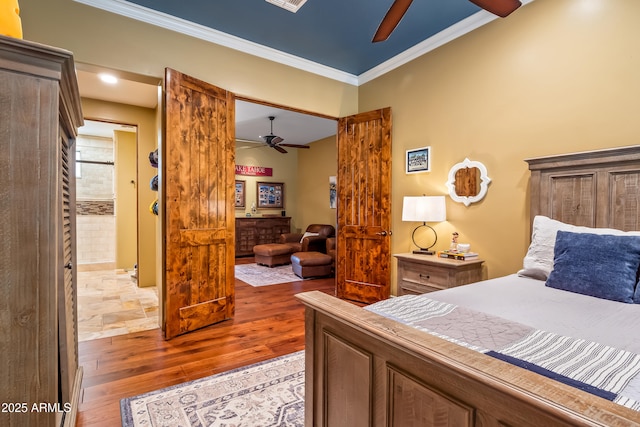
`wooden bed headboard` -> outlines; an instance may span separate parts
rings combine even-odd
[[[640,230],[640,145],[526,159],[531,171],[530,188],[530,206],[531,222],[536,215],[543,215],[569,224],[593,227],[603,227],[619,229],[625,231]]]

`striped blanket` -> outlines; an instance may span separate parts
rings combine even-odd
[[[640,355],[582,339],[568,337],[540,330],[495,316],[452,304],[441,302],[418,295],[409,295],[382,301],[365,308],[371,311],[455,343],[522,367],[615,402],[640,412]]]

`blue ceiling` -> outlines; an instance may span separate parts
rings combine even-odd
[[[481,10],[467,0],[415,0],[398,26],[388,40],[375,44],[370,41],[393,0],[308,0],[295,14],[263,0],[128,0],[131,3],[189,21],[246,40],[356,76],[368,71]]]

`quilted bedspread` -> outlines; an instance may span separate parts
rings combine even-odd
[[[640,391],[633,387],[628,387],[632,381],[640,379],[640,355],[583,339],[569,337],[541,330],[490,314],[427,298],[423,295],[407,295],[402,297],[385,300],[367,307],[368,310],[460,345],[522,367],[610,400],[640,412]]]

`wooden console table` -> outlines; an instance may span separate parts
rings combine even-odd
[[[253,247],[260,244],[273,243],[278,242],[280,234],[290,233],[291,221],[291,217],[244,217],[242,218],[236,218],[236,222],[235,253],[236,257],[247,256],[253,255]]]

